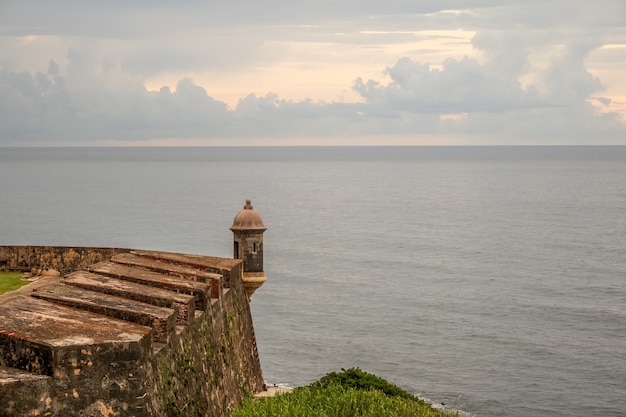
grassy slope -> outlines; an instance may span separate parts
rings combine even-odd
[[[21,278],[22,274],[18,272],[19,273],[11,272],[0,272],[0,294],[4,294],[4,293],[18,289],[24,285],[28,284],[28,281],[22,281]]]
[[[433,408],[424,402],[382,379],[374,375],[364,372],[357,368],[353,368],[337,373],[332,373],[324,377],[319,381],[308,386],[295,389],[292,393],[280,394],[274,397],[263,398],[256,401],[248,400],[238,409],[231,413],[230,417],[445,417],[451,416]]]

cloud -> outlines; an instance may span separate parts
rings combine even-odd
[[[0,70],[0,142],[36,141],[46,143],[58,141],[81,143],[92,140],[135,140],[156,137],[203,135],[206,130],[220,131],[222,122],[228,117],[227,105],[208,96],[204,88],[196,85],[189,79],[181,79],[174,94],[165,88],[158,92],[148,92],[142,82],[122,71],[115,61],[95,60],[87,54],[70,50],[70,61],[65,74],[59,74],[58,64],[51,60],[47,73],[14,72],[6,69]]]
[[[493,72],[474,59],[466,58],[459,60],[451,59],[444,62],[442,69],[432,68],[427,64],[418,63],[404,57],[386,71],[392,80],[388,85],[384,86],[373,80],[365,82],[358,78],[353,88],[369,103],[414,113],[432,113],[441,114],[475,112],[502,112],[538,104],[535,92],[531,89],[522,89],[518,82],[502,73]]]
[[[109,2],[93,4],[78,1],[42,2],[40,8],[25,7],[22,2],[4,2],[0,23],[0,144],[87,143],[94,141],[125,141],[129,143],[154,139],[218,141],[270,143],[276,138],[290,139],[306,138],[312,144],[328,137],[354,144],[373,138],[403,137],[407,144],[416,136],[462,135],[482,143],[624,143],[625,126],[614,109],[624,100],[614,94],[623,73],[625,24],[618,18],[626,11],[623,1],[599,0],[596,4],[533,0],[511,3],[483,0],[466,1],[461,9],[457,2],[396,1],[292,2],[273,0],[262,4],[248,0],[234,3],[190,2],[183,6],[165,2]],[[329,77],[348,68],[351,72],[344,88],[351,99],[321,98],[318,90],[337,82]],[[245,90],[237,88],[237,98],[226,104],[222,84],[259,79],[271,73],[287,75]],[[289,95],[289,86],[312,85],[305,98]]]
[[[544,143],[621,143],[625,130],[618,113],[603,113],[590,102],[594,95],[605,90],[601,81],[587,70],[584,63],[586,56],[601,44],[589,39],[560,46],[545,69],[534,71],[534,80],[523,86],[520,80],[526,73],[533,72],[525,40],[519,36],[486,31],[473,38],[473,45],[483,51],[485,59],[482,63],[473,58],[449,59],[439,68],[404,58],[386,70],[391,82],[385,85],[377,81],[357,79],[353,88],[364,98],[368,114],[375,116],[381,112],[404,115],[410,119],[413,115],[457,115],[457,117],[440,117],[440,123],[428,125],[434,132],[442,134],[454,132],[459,133],[489,135],[494,141],[523,143],[529,141]],[[602,99],[601,104],[610,105],[610,100]]]
[[[334,103],[285,100],[272,92],[261,96],[251,94],[241,99],[233,110],[214,98],[190,78],[180,79],[174,91],[165,86],[158,91],[148,91],[140,80],[128,75],[116,59],[97,59],[84,52],[71,50],[66,73],[61,73],[57,64],[51,61],[46,72],[16,72],[0,69],[0,143],[84,143],[95,140],[133,141],[163,138],[226,139],[256,138],[261,144],[266,139],[338,137],[356,144],[361,137],[400,135],[481,135],[490,143],[523,142],[530,138],[534,143],[593,142],[592,136],[602,132],[603,142],[612,143],[625,132],[616,114],[602,114],[588,102],[591,96],[602,90],[602,84],[585,69],[583,62],[593,45],[575,45],[564,47],[540,77],[549,88],[542,91],[532,85],[522,86],[518,79],[528,66],[525,55],[479,39],[482,47],[488,49],[484,63],[471,58],[446,60],[439,69],[404,57],[387,70],[390,82],[357,79],[353,87],[364,99],[359,103]]]

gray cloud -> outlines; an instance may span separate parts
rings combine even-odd
[[[472,60],[450,61],[439,71],[403,58],[389,72],[393,80],[386,87],[374,81],[356,81],[355,86],[365,97],[364,103],[330,103],[282,100],[275,94],[260,96],[252,94],[240,100],[235,109],[229,111],[225,104],[210,97],[204,89],[188,78],[180,80],[174,93],[166,87],[157,92],[148,92],[139,81],[126,80],[125,89],[109,88],[110,80],[119,76],[115,68],[87,78],[70,80],[56,73],[56,66],[52,61],[48,73],[18,73],[0,70],[0,139],[6,143],[18,143],[22,140],[81,142],[92,140],[134,140],[160,138],[256,138],[260,139],[292,137],[321,138],[326,136],[358,139],[366,135],[459,134],[478,134],[518,141],[528,136],[551,143],[560,143],[565,140],[588,139],[590,134],[601,132],[609,142],[625,131],[614,115],[599,116],[585,98],[601,86],[582,68],[556,83],[554,90],[543,96],[520,87],[513,76],[494,77],[489,75],[489,67]],[[572,66],[576,61],[569,52],[549,69],[547,76],[550,80],[561,66]],[[80,55],[75,58],[69,72],[93,65]],[[440,114],[467,113],[461,120],[441,120]],[[562,105],[561,94],[572,90],[574,100]]]
[[[602,83],[587,70],[584,63],[586,57],[600,43],[590,40],[561,46],[560,51],[536,80],[543,88],[531,84],[523,87],[518,80],[529,68],[525,44],[522,38],[496,32],[477,34],[473,42],[474,46],[484,51],[487,58],[483,64],[474,59],[449,60],[439,69],[404,58],[387,70],[392,82],[384,86],[373,80],[356,80],[354,87],[368,103],[367,110],[375,114],[380,109],[393,109],[410,119],[412,114],[463,114],[461,118],[444,120],[428,126],[436,133],[463,133],[489,135],[497,142],[499,136],[505,142],[523,143],[531,138],[542,143],[605,143],[622,143],[625,127],[616,113],[602,114],[588,102],[592,96],[604,90]],[[604,105],[610,104],[610,100],[602,99]]]
[[[474,112],[500,112],[539,104],[535,91],[522,89],[519,84],[505,73],[502,74],[490,71],[473,59],[449,60],[445,62],[441,70],[432,68],[427,64],[421,64],[404,58],[387,70],[392,82],[384,87],[372,79],[365,83],[359,78],[355,83],[354,88],[367,102],[389,107],[408,112],[444,114]]]
[[[305,3],[274,0],[267,2],[191,2],[182,7],[169,2],[106,2],[95,5],[82,2],[41,2],[40,7],[26,7],[22,2],[4,2],[0,9],[0,95],[0,144],[57,143],[83,143],[95,140],[120,140],[131,141],[165,138],[243,139],[258,139],[262,144],[274,138],[337,138],[356,143],[365,136],[475,135],[490,143],[623,143],[625,128],[617,113],[602,113],[588,101],[593,98],[605,108],[616,102],[605,94],[606,85],[587,68],[592,54],[596,64],[614,70],[624,65],[626,56],[621,48],[595,54],[603,44],[624,41],[626,24],[619,19],[626,11],[622,1],[577,2],[578,8],[569,1],[530,1],[504,5],[495,1],[464,1],[463,11],[441,12],[459,7],[458,2],[358,1]],[[386,78],[363,79],[354,74],[353,90],[362,98],[358,103],[320,102],[313,98],[289,101],[269,92],[246,95],[231,110],[190,77],[181,76],[175,89],[146,90],[145,79],[167,73],[248,71],[253,78],[257,67],[283,59],[281,47],[267,47],[271,42],[336,43],[359,46],[406,43],[436,38],[436,34],[412,34],[418,31],[462,28],[478,31],[471,44],[478,56],[450,58],[443,62],[421,62],[418,50],[399,58],[385,70]],[[50,34],[62,56],[45,46],[31,47],[21,36]],[[50,53],[51,62],[34,68],[34,55]],[[533,52],[547,49],[542,65],[535,65]]]
[[[449,0],[435,2],[423,0],[419,1],[399,0],[384,2],[372,0],[346,0],[338,2],[333,0],[322,0],[315,2],[292,0],[269,0],[261,3],[253,0],[240,0],[228,2],[187,1],[183,4],[166,1],[114,1],[91,3],[78,0],[63,0],[52,3],[44,0],[23,2],[14,0],[5,0],[2,5],[4,18],[0,17],[0,25],[24,32],[34,28],[56,34],[88,36],[134,36],[159,33],[159,28],[169,30],[182,21],[188,23],[186,27],[213,25],[230,27],[234,25],[296,24],[306,22],[337,20],[356,20],[392,16],[432,14],[442,10],[459,8],[458,2]],[[498,5],[498,1],[473,0],[464,3],[463,8],[467,9]]]

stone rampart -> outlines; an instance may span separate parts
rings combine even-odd
[[[129,252],[129,249],[115,248],[68,247],[46,246],[0,246],[0,271],[29,271],[34,268],[41,269],[53,269],[65,273],[82,268],[110,258],[119,253]]]
[[[0,263],[7,269],[53,268],[63,272],[66,277],[42,278],[34,291],[30,285],[0,297],[0,416],[224,416],[230,408],[240,403],[246,394],[262,391],[264,387],[250,310],[242,278],[242,262],[238,260],[161,252],[98,248],[20,247],[1,246]]]

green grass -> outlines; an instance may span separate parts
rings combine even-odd
[[[231,413],[229,417],[445,417],[450,417],[450,415],[430,407],[430,405],[383,379],[371,374],[364,372],[357,368],[352,368],[341,372],[328,374],[319,381],[308,386],[297,388],[292,392],[264,398],[255,401],[247,399],[242,406]]]
[[[22,273],[16,272],[0,272],[0,294],[4,294],[4,293],[18,289],[23,286],[29,283],[28,281],[21,281]]]

